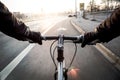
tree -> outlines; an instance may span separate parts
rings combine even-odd
[[[91,13],[92,13],[95,7],[95,1],[93,0],[91,0],[89,3],[91,11]]]
[[[106,4],[105,5],[106,10],[113,9],[120,6],[120,0],[103,0],[101,1]]]

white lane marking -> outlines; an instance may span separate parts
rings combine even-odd
[[[44,35],[53,27],[54,27],[55,24],[51,24],[53,25],[49,25],[51,26],[45,30],[42,34],[43,35]]]
[[[13,70],[22,60],[28,53],[35,45],[36,44],[31,44],[27,46],[18,56],[5,67],[0,73],[0,80],[5,80],[7,77]],[[43,32],[44,35],[48,30],[52,28],[51,26],[50,28]]]
[[[0,74],[1,80],[5,80],[6,78],[12,71],[21,61],[28,53],[35,45],[36,44],[31,44],[21,52],[16,58],[3,69]]]
[[[0,80],[5,80],[8,76],[15,68],[22,60],[28,53],[35,45],[36,44],[31,44],[27,46],[19,55],[6,66],[0,73]],[[51,26],[41,34],[44,35],[53,27],[54,27],[55,24],[51,24],[53,25],[49,25]],[[63,19],[60,20],[56,22],[57,23],[63,20]]]
[[[60,28],[56,30],[60,31],[64,31],[68,29],[65,28]]]
[[[59,35],[60,34],[64,34],[62,33],[68,29],[64,28],[61,27],[57,29]]]
[[[103,55],[107,60],[108,58],[108,62],[109,60],[120,72],[120,57],[116,55],[114,54],[116,53],[114,53],[103,45],[101,44],[97,44],[93,47],[96,47]]]

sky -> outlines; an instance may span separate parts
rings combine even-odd
[[[31,13],[31,12],[34,13],[39,13],[44,12],[48,13],[55,12],[60,12],[64,11],[73,10],[75,9],[75,0],[1,0],[1,2],[2,2],[8,7],[10,11],[14,12],[18,12]],[[83,2],[87,4],[90,0],[76,0],[78,4],[78,8],[79,7],[79,3],[83,3]],[[99,1],[101,0],[97,0],[95,1]]]

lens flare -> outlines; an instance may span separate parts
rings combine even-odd
[[[80,69],[74,68],[70,68],[70,71],[69,69],[68,74],[71,78],[76,79],[78,78],[78,74]]]

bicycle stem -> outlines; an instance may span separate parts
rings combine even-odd
[[[57,49],[58,53],[58,57],[57,58],[58,62],[63,62],[64,58],[63,54],[64,48],[63,44],[64,45],[63,35],[59,35],[58,44],[57,48],[59,49]]]

